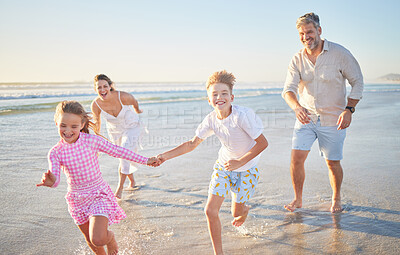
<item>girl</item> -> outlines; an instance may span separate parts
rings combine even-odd
[[[102,114],[106,121],[108,134],[113,143],[128,149],[137,153],[138,142],[141,131],[141,128],[138,114],[142,113],[137,101],[132,95],[126,92],[116,90],[112,81],[104,74],[95,75],[94,82],[94,88],[98,95],[93,101],[91,105],[91,109],[93,114],[96,130],[96,132],[100,133],[101,120],[100,115]],[[121,200],[124,183],[127,176],[130,181],[129,186],[132,190],[135,186],[135,182],[133,174],[138,168],[138,164],[122,159],[120,159],[119,170],[119,183],[115,195],[119,199]]]
[[[63,101],[57,106],[54,118],[61,139],[50,151],[48,155],[50,170],[43,174],[41,182],[37,186],[57,187],[60,181],[60,173],[62,169],[67,177],[68,191],[65,197],[67,201],[69,212],[77,225],[84,235],[89,247],[97,254],[106,254],[103,246],[106,245],[108,254],[118,254],[118,247],[113,232],[108,230],[108,225],[119,222],[126,216],[121,207],[119,207],[110,187],[104,180],[100,171],[98,157],[98,152],[104,152],[112,156],[122,158],[144,164],[155,166],[157,165],[157,159],[153,158],[146,158],[124,148],[114,145],[99,136],[89,134],[89,127],[93,128],[94,124],[89,121],[89,117],[82,105],[75,101]]]

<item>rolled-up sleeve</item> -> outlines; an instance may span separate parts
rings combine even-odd
[[[343,75],[348,81],[352,88],[348,96],[348,98],[361,100],[360,99],[362,98],[362,94],[364,86],[363,77],[359,64],[352,54],[348,51],[346,52],[348,53],[343,55],[344,59],[343,64],[344,62]]]
[[[300,73],[296,64],[297,60],[296,56],[294,56],[291,61],[288,68],[286,79],[285,81],[284,88],[281,95],[284,99],[285,94],[290,91],[296,94],[297,96],[298,90],[298,85],[300,81]]]

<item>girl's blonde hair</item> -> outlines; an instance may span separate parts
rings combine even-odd
[[[229,73],[225,70],[221,71],[218,71],[213,73],[208,79],[206,85],[206,89],[208,90],[211,85],[218,83],[222,83],[228,85],[229,88],[232,93],[232,91],[233,87],[236,80],[235,76],[231,73]]]
[[[89,128],[93,130],[97,135],[96,128],[94,123],[90,121],[92,119],[91,118],[84,108],[79,102],[75,101],[62,101],[57,105],[54,117],[54,121],[57,123],[62,113],[69,113],[74,114],[80,116],[84,125],[80,132],[89,133]]]
[[[100,81],[98,80],[103,80],[107,82],[110,87],[110,91],[114,91],[115,89],[115,85],[113,81],[111,81],[111,80],[107,75],[103,74],[99,74],[94,77],[94,86],[96,91],[96,82]]]

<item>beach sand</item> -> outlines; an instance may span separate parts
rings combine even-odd
[[[293,193],[289,170],[291,141],[294,115],[279,95],[265,95],[249,98],[236,98],[235,103],[253,108],[264,122],[264,133],[270,145],[262,155],[258,167],[261,171],[261,178],[254,196],[249,203],[252,207],[244,226],[237,228],[231,227],[230,199],[226,199],[221,209],[222,237],[225,254],[398,254],[400,250],[400,186],[400,138],[399,93],[366,93],[353,117],[353,122],[347,133],[342,164],[344,171],[342,190],[343,213],[333,214],[329,212],[331,191],[327,169],[315,143],[306,163],[306,178],[304,190],[303,208],[291,213],[282,207],[293,199]],[[2,150],[15,151],[15,155],[2,157],[0,185],[1,189],[1,254],[91,254],[81,234],[68,213],[64,198],[66,187],[64,175],[57,189],[36,188],[34,184],[40,181],[41,174],[47,167],[46,153],[58,140],[51,113],[43,112],[27,116],[19,115],[8,117],[7,123],[0,122],[2,133]],[[207,198],[208,184],[220,145],[215,136],[206,140],[195,151],[164,163],[160,168],[143,167],[134,175],[140,187],[137,191],[124,191],[120,204],[127,214],[127,219],[110,227],[115,233],[122,254],[212,254],[212,248],[203,211]],[[212,111],[206,102],[182,102],[178,104],[155,105],[145,110],[149,134],[142,135],[143,149],[140,153],[146,156],[156,155],[192,137],[197,126],[207,112]],[[117,185],[117,172],[118,160],[102,154],[100,160],[104,177],[114,190]],[[47,131],[34,125],[28,128],[21,125],[27,119],[33,123],[39,119],[46,122],[39,127],[48,126]],[[23,141],[23,145],[14,143],[15,140]],[[15,130],[9,130],[10,125],[15,125]]]

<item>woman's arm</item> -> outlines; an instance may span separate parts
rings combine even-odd
[[[139,108],[139,104],[138,102],[133,95],[130,94],[126,92],[122,92],[121,90],[121,100],[124,105],[132,105],[135,111],[135,112],[139,114],[143,112],[144,111]]]
[[[93,117],[93,121],[95,125],[95,133],[99,134],[100,132],[101,124],[101,120],[100,113],[101,115],[101,110],[95,102],[95,100],[94,99],[91,105],[91,109]]]

